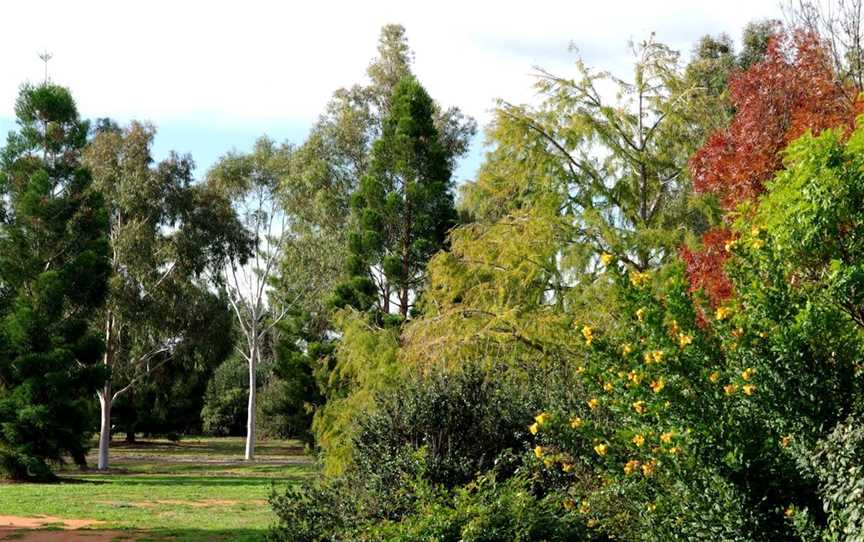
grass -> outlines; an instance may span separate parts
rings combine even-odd
[[[312,463],[303,453],[300,444],[292,441],[269,441],[258,444],[256,462],[243,462],[243,440],[238,438],[186,439],[177,444],[166,441],[143,441],[131,445],[115,442],[111,451],[111,468],[107,473],[83,472],[68,468],[60,471],[61,482],[56,484],[3,484],[0,488],[0,514],[17,516],[54,516],[65,519],[100,520],[99,529],[140,531],[140,540],[183,540],[260,541],[274,518],[266,500],[272,488],[295,483],[312,472]],[[95,464],[95,457],[88,457],[88,463]]]

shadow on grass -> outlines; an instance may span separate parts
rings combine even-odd
[[[241,529],[219,530],[195,529],[158,529],[140,532],[135,538],[136,542],[165,542],[169,541],[186,542],[261,542],[266,540],[267,529]]]
[[[201,487],[242,487],[266,485],[273,483],[279,484],[284,483],[297,483],[303,480],[303,476],[291,477],[200,477],[176,476],[147,476],[145,477],[125,477],[115,482],[127,486],[178,486]]]

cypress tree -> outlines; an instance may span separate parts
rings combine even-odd
[[[98,363],[104,346],[99,331],[89,326],[93,312],[104,302],[108,270],[107,218],[100,195],[90,189],[91,177],[79,160],[87,140],[88,124],[80,120],[73,98],[67,89],[47,82],[39,86],[23,85],[16,104],[18,131],[11,133],[0,157],[0,331],[0,471],[15,479],[51,479],[50,463],[61,462],[68,455],[82,465],[93,425],[91,399],[104,377]]]

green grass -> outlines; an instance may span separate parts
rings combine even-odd
[[[250,463],[242,461],[243,441],[238,438],[188,439],[175,444],[165,441],[149,441],[128,445],[115,442],[111,452],[111,469],[108,473],[84,472],[68,468],[60,471],[61,482],[54,484],[0,484],[0,510],[4,515],[27,516],[54,516],[66,519],[82,519],[103,521],[97,528],[142,531],[140,540],[189,540],[260,541],[274,517],[266,501],[272,486],[279,488],[297,482],[312,472],[313,466],[296,441],[263,441],[257,448],[257,461]],[[89,457],[87,462],[94,465],[96,457]]]

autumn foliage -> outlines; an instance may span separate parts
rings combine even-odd
[[[842,126],[852,130],[856,116],[862,112],[862,102],[857,96],[860,90],[837,84],[827,53],[816,35],[800,31],[790,33],[780,32],[772,38],[763,59],[730,79],[730,94],[736,113],[728,128],[715,132],[693,156],[689,165],[696,192],[715,194],[725,212],[734,211],[741,203],[754,200],[763,192],[765,184],[782,166],[782,151],[789,143],[809,130],[815,134],[827,128]],[[705,233],[701,250],[681,249],[692,291],[703,290],[715,306],[732,294],[730,284],[722,268],[727,256],[725,246],[732,236],[724,227]]]

